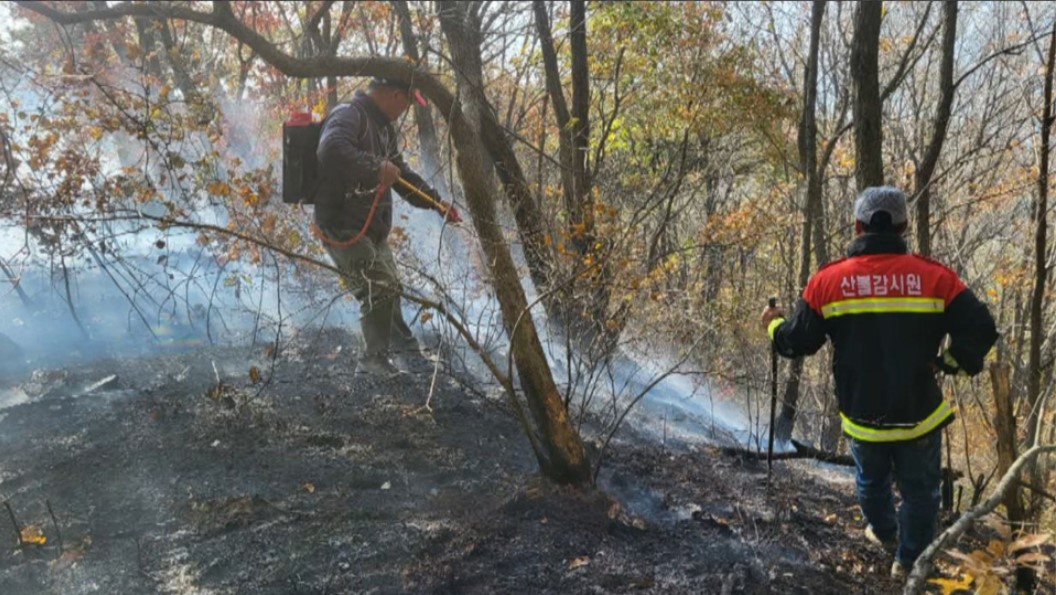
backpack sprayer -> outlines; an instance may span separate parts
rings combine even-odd
[[[283,202],[289,204],[313,204],[319,181],[319,167],[317,153],[322,127],[325,120],[316,121],[311,112],[293,112],[283,125],[283,178],[282,194]],[[400,176],[396,182],[402,187],[435,207],[442,213],[447,214],[450,209]]]
[[[313,204],[315,195],[319,185],[319,166],[316,152],[318,147],[323,121],[315,121],[311,112],[293,111],[283,126],[282,185],[282,201],[287,204]]]
[[[321,132],[325,119],[316,121],[311,112],[297,111],[291,113],[283,125],[282,186],[282,199],[285,204],[314,205],[314,199],[320,183],[320,174],[317,153]],[[351,240],[339,241],[329,238],[313,225],[313,232],[326,243],[333,245],[351,245],[359,241],[365,234],[371,223],[384,189],[379,187],[363,228]],[[451,213],[451,207],[444,205],[400,176],[396,182],[401,188],[414,194],[433,206],[446,217]]]

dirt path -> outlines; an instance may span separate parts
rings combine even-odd
[[[600,491],[582,493],[541,482],[520,429],[500,403],[468,395],[449,379],[439,378],[431,413],[421,409],[430,386],[427,370],[385,384],[352,377],[351,337],[337,331],[308,337],[281,355],[267,386],[252,384],[248,369],[255,364],[268,376],[268,361],[261,350],[215,348],[149,358],[102,361],[18,383],[26,402],[0,411],[0,499],[9,500],[21,524],[41,527],[49,542],[43,546],[13,547],[15,534],[5,514],[0,512],[0,593],[180,593],[322,594],[327,593],[890,593],[898,588],[885,574],[888,561],[863,543],[846,473],[826,481],[810,463],[781,463],[770,491],[765,490],[765,465],[711,451],[671,453],[627,435],[612,448]],[[63,554],[44,502],[50,501],[62,530]],[[214,361],[225,386],[215,391]]]

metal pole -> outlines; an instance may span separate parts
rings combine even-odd
[[[775,415],[777,396],[777,381],[778,355],[773,341],[771,341],[771,395],[770,414],[769,433],[767,455],[767,484],[769,485],[772,468],[772,462],[774,435]],[[775,308],[777,299],[776,297],[769,297],[769,308]]]

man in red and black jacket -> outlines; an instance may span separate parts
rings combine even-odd
[[[767,308],[761,317],[778,353],[789,358],[815,354],[829,337],[833,344],[833,371],[843,430],[848,435],[857,467],[857,494],[867,525],[866,536],[895,552],[892,575],[903,575],[933,538],[940,498],[941,429],[953,419],[953,409],[944,401],[935,373],[977,375],[998,335],[991,314],[953,270],[934,260],[909,253],[902,235],[907,227],[905,194],[894,187],[872,187],[862,191],[855,203],[856,233],[846,258],[825,265],[809,281],[789,320],[779,308]],[[896,519],[891,483],[896,480],[903,500]],[[949,346],[940,356],[938,352],[946,336],[950,338]]]

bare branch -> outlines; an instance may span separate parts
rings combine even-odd
[[[1025,466],[1029,464],[1039,455],[1056,452],[1056,445],[1036,445],[1020,456],[1004,475],[989,498],[981,504],[969,510],[958,520],[943,532],[924,550],[915,563],[904,590],[904,595],[918,595],[923,591],[926,579],[931,570],[933,558],[941,551],[952,544],[972,526],[976,520],[995,509],[1004,499],[1005,494],[1017,480],[1018,476]]]
[[[924,54],[926,49],[930,46],[936,35],[939,29],[939,26],[932,30],[921,52],[914,58],[910,60],[911,56],[930,14],[932,3],[927,3],[925,12],[920,21],[916,30],[901,59],[895,74],[882,91],[880,96],[882,102],[888,98],[902,81],[905,76],[919,60]]]

